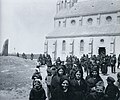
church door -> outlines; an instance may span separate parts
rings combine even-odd
[[[99,56],[101,54],[106,54],[106,50],[105,47],[99,47],[98,52]]]

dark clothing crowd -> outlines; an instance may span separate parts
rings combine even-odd
[[[102,54],[103,55],[97,55],[99,56],[94,55],[90,57],[87,56],[89,55],[84,55],[79,59],[78,57],[74,56],[68,56],[66,57],[66,61],[61,61],[60,57],[57,58],[54,64],[52,64],[52,61],[50,55],[46,54],[48,55],[40,55],[40,57],[38,59],[39,64],[36,67],[35,72],[32,77],[33,81],[33,87],[30,92],[29,100],[46,100],[44,99],[48,98],[48,100],[120,100],[120,72],[117,73],[117,80],[110,76],[108,76],[106,80],[107,82],[107,86],[104,85],[104,82],[102,78],[99,74],[102,73],[103,75],[107,75],[108,71],[108,67],[111,67],[111,73],[116,73],[116,64],[118,61],[117,68],[119,68],[120,62],[120,54],[117,60],[116,55],[110,56]],[[45,93],[45,91],[42,86],[41,81],[42,81],[42,77],[40,73],[40,66],[42,66],[43,65],[47,65],[47,75],[45,79],[45,82],[47,86],[47,93]],[[87,73],[85,78],[83,75],[83,73]]]
[[[40,54],[37,60],[38,63],[39,61],[39,66],[43,65],[47,65],[48,67],[53,65],[52,64],[51,56],[48,54],[44,55],[46,54]]]

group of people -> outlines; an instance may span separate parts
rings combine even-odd
[[[120,72],[117,73],[117,80],[110,76],[108,76],[106,80],[107,82],[107,86],[104,85],[104,82],[101,76],[99,74],[101,69],[102,74],[107,74],[102,72],[104,72],[103,69],[104,65],[107,69],[108,66],[114,67],[111,62],[112,62],[111,58],[116,58],[115,55],[109,58],[109,56],[103,55],[95,56],[95,55],[89,58],[87,55],[82,55],[84,56],[80,59],[75,56],[69,56],[66,57],[66,61],[64,62],[60,60],[60,57],[57,58],[54,64],[50,64],[50,66],[46,59],[45,62],[47,66],[47,75],[45,79],[45,80],[47,87],[47,95],[44,90],[41,83],[42,77],[40,73],[40,66],[37,65],[36,70],[32,77],[33,81],[33,87],[30,92],[29,100],[45,100],[47,96],[48,100],[120,100]],[[84,73],[87,72],[87,76],[85,77],[83,77],[83,73]],[[108,57],[110,60],[109,64],[107,63]],[[49,59],[51,59],[50,54],[48,58]]]
[[[27,59],[27,54],[23,53],[21,54],[23,55],[21,55],[23,59]],[[34,58],[34,54],[32,52],[30,55],[30,59],[33,60]],[[19,57],[20,57],[20,54],[17,52],[16,56]]]
[[[106,75],[108,71],[108,67],[111,67],[111,73],[116,73],[116,64],[118,59],[117,69],[118,67],[119,69],[120,63],[120,55],[119,55],[117,60],[116,55],[111,56],[110,54],[110,56],[103,54],[97,56],[95,55],[94,55],[89,58],[88,55],[83,55],[81,58],[81,63],[84,68],[84,71],[88,72],[87,73],[88,75],[92,67],[96,66],[99,68],[97,69],[101,69],[99,70],[103,73],[102,74]]]
[[[38,61],[40,66],[42,65],[46,65],[49,66],[47,67],[52,66],[52,60],[50,55],[48,54],[44,55],[46,54],[40,54],[37,60],[37,63]]]

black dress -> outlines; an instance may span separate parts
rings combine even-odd
[[[62,92],[64,91],[60,88],[59,88],[55,89],[55,91],[53,93],[53,95],[51,99],[52,100],[76,100],[75,97],[75,95],[73,91],[69,89],[68,90],[67,92]]]
[[[45,100],[46,99],[46,95],[44,89],[42,88],[38,90],[34,88],[32,88],[32,90],[30,92],[29,100]]]

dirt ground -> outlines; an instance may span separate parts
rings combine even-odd
[[[32,82],[31,78],[34,72],[34,69],[36,65],[36,61],[33,61],[20,58],[16,57],[9,56],[7,57],[1,57],[0,55],[0,100],[29,100],[29,94],[32,87]],[[42,66],[40,70],[43,78],[43,80],[42,85],[43,83],[43,87],[46,91],[46,87],[44,79],[45,79],[47,72],[46,74],[46,70],[47,66]],[[106,84],[107,86],[106,79],[109,76],[115,77],[113,78],[117,79],[115,74],[111,74],[110,68],[108,68],[108,75],[104,75],[100,74],[100,75],[103,79],[106,87]],[[120,69],[117,69],[117,72],[120,72]],[[86,77],[86,73],[84,73],[84,77]]]
[[[32,82],[31,77],[34,71],[35,65],[36,65],[35,61],[28,60],[16,57],[9,56],[7,57],[1,57],[0,55],[0,100],[28,100],[29,94],[31,87]]]

